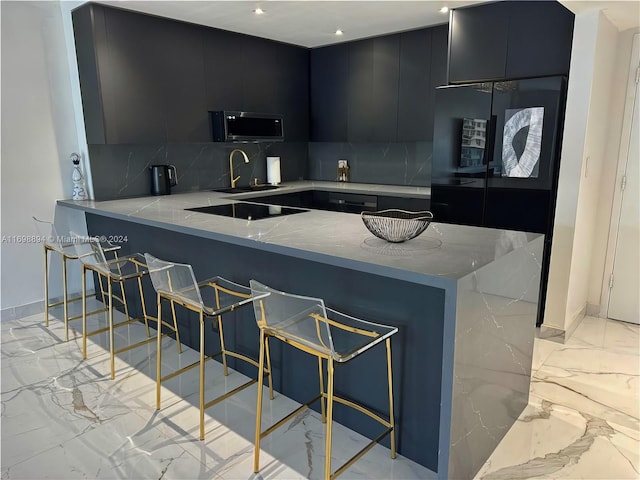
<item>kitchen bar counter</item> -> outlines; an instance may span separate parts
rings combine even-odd
[[[58,201],[61,206],[85,211],[89,234],[128,238],[123,251],[147,251],[165,259],[193,264],[197,277],[220,275],[245,284],[253,277],[278,289],[326,298],[328,305],[360,317],[398,326],[393,352],[399,452],[436,472],[440,478],[472,478],[527,404],[540,276],[543,235],[434,223],[419,237],[401,244],[390,244],[371,235],[357,214],[313,210],[293,215],[250,221],[184,210],[189,208],[248,200],[257,196],[315,188],[348,192],[399,195],[400,189],[382,193],[377,187],[323,182],[295,182],[274,191],[230,195],[214,191],[98,202]],[[307,359],[284,348],[273,352],[275,389],[301,402],[314,395],[318,387]],[[368,371],[371,363],[384,361],[383,353],[374,352],[364,361],[355,360],[336,373],[336,387],[375,409],[385,411],[385,390]],[[257,332],[251,311],[235,313],[245,326],[232,332],[236,348],[256,354]],[[336,420],[370,437],[380,433],[349,413],[337,412]],[[421,189],[416,194],[428,196],[428,189]],[[182,340],[188,343],[191,336],[188,331]]]

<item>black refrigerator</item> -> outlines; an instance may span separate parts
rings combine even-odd
[[[435,221],[545,234],[540,300],[537,324],[542,322],[550,255],[566,94],[566,78],[558,76],[441,87],[436,90],[431,198],[431,207]]]

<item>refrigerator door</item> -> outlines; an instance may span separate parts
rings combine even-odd
[[[491,149],[490,140],[492,83],[462,85],[436,88],[431,194],[431,209],[434,215],[434,221],[481,226],[484,222],[484,200],[486,184],[487,163]]]
[[[564,100],[565,82],[564,77],[546,77],[532,79],[498,82],[493,85],[492,115],[495,120],[495,137],[492,155],[488,163],[487,190],[485,201],[485,225],[489,227],[510,229],[549,234],[552,226],[561,134],[561,114],[564,110]]]

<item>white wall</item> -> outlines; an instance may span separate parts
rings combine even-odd
[[[629,57],[627,47],[619,47],[628,37],[619,32],[599,10],[576,14],[563,143],[553,244],[544,324],[571,333],[584,314],[588,303],[597,304],[601,293],[609,222],[615,179],[616,151],[613,145],[620,140],[621,126],[619,122],[624,106],[624,87],[627,77],[621,64],[626,62],[628,72]],[[627,51],[626,59],[621,58],[623,49]]]
[[[1,1],[0,5],[1,27],[1,135],[1,223],[2,235],[36,235],[32,215],[51,220],[54,216],[55,200],[70,197],[72,189],[70,153],[78,150],[78,135],[71,93],[69,68],[61,10],[58,1],[24,2]],[[1,255],[1,309],[43,301],[42,245],[3,243]]]

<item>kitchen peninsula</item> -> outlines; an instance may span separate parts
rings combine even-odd
[[[527,404],[543,242],[543,235],[502,230],[434,223],[419,237],[401,244],[390,244],[373,236],[355,214],[310,209],[297,214],[251,220],[187,211],[191,208],[227,204],[239,201],[260,202],[256,193],[230,195],[216,192],[197,192],[184,194],[105,201],[58,201],[60,207],[84,210],[89,234],[126,237],[122,250],[147,252],[172,261],[192,264],[197,278],[219,275],[246,285],[251,277],[281,290],[325,298],[328,305],[360,317],[397,326],[399,331],[393,347],[394,386],[399,453],[438,473],[439,478],[470,478],[476,473]],[[300,402],[317,392],[317,378],[308,375],[314,360],[283,346],[272,351],[275,390]],[[369,365],[385,361],[383,348],[363,363],[358,360],[336,372],[336,388],[377,411],[385,411],[386,382],[370,378]],[[315,189],[429,198],[428,189],[412,187],[383,187],[322,182],[293,182],[268,195]],[[239,310],[229,335],[237,350],[257,355],[257,330],[251,309]],[[377,431],[356,414],[337,410],[335,420],[371,438]],[[182,342],[193,342],[197,320],[179,315]],[[156,302],[151,285],[144,291],[149,306]]]

